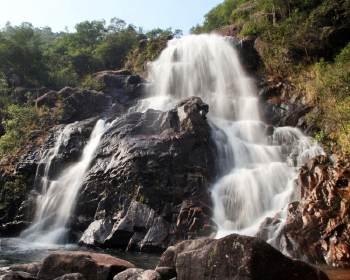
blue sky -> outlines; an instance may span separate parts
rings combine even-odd
[[[193,26],[203,21],[203,16],[212,8],[223,0],[0,0],[0,25],[3,26],[8,20],[13,24],[18,24],[25,21],[33,23],[34,26],[39,27],[50,26],[55,31],[60,31],[67,27],[72,31],[76,23],[86,20],[103,19],[109,20],[114,17],[123,19],[128,23],[143,27],[146,31],[157,27],[164,28],[171,27],[174,29],[181,29],[186,33]]]

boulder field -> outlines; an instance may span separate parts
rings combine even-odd
[[[41,280],[56,280],[61,279],[84,280],[170,280],[174,279],[181,280],[193,279],[210,280],[216,279],[221,280],[231,279],[244,280],[278,280],[282,279],[289,280],[328,280],[326,274],[310,265],[300,261],[293,260],[285,256],[264,241],[254,238],[234,234],[218,240],[207,238],[184,241],[168,248],[161,256],[158,266],[152,270],[146,270],[139,268],[135,268],[133,264],[109,255],[86,252],[55,252],[45,258],[41,264],[32,264],[10,267],[0,278],[2,280],[26,279]]]

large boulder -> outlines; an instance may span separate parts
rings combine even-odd
[[[299,202],[294,202],[289,205],[287,221],[278,239],[278,245],[281,250],[285,250],[291,255],[298,258],[306,258],[310,261],[316,263],[326,263],[331,266],[344,267],[350,267],[350,246],[349,242],[350,238],[350,165],[348,161],[341,160],[334,162],[325,156],[320,156],[312,160],[302,167],[299,177],[298,184],[301,198]]]
[[[160,260],[159,267],[165,267],[172,268],[176,275],[176,280],[199,279],[203,280],[210,279],[234,279],[247,280],[251,279],[262,280],[277,280],[281,279],[288,280],[297,280],[301,279],[310,280],[327,280],[328,278],[324,273],[313,267],[301,261],[295,261],[285,256],[268,244],[261,240],[251,237],[242,236],[234,234],[218,240],[210,239],[201,239],[184,241],[173,247],[169,247],[163,254]]]
[[[87,280],[112,280],[115,275],[129,268],[133,268],[134,265],[124,260],[113,257],[109,255],[79,251],[72,252],[68,251],[62,251],[50,254],[49,256],[45,258],[38,274],[38,278],[42,280],[50,280],[62,277],[61,279],[81,279],[81,276],[75,275],[68,278],[67,274],[80,273]]]
[[[125,106],[129,106],[134,104],[135,100],[140,98],[144,96],[146,87],[146,83],[140,76],[132,74],[129,70],[119,70],[117,71],[107,70],[105,71],[98,72],[93,75],[93,79],[95,80],[102,91],[108,93],[112,97],[113,101]]]
[[[66,87],[58,91],[50,91],[40,97],[36,101],[36,105],[39,107],[45,106],[52,109],[58,116],[59,120],[63,123],[69,123],[75,121],[79,121],[91,117],[95,116],[101,113],[106,110],[111,103],[111,98],[107,95],[101,92],[98,92],[94,90],[84,90],[77,88]]]
[[[182,102],[172,110],[165,112],[149,110],[144,113],[130,113],[114,120],[109,130],[104,134],[93,165],[89,171],[79,196],[72,224],[76,231],[85,231],[79,243],[91,246],[116,247],[147,251],[162,251],[175,241],[202,236],[207,236],[215,230],[211,218],[211,202],[209,190],[215,165],[210,135],[210,129],[205,117],[209,107],[198,98],[191,98]]]

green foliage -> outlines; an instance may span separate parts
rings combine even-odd
[[[114,18],[108,24],[104,21],[85,21],[77,24],[75,32],[65,32],[55,33],[49,28],[36,28],[27,22],[17,26],[7,25],[0,30],[0,156],[14,156],[21,148],[29,143],[31,131],[38,129],[40,133],[57,121],[62,113],[59,104],[54,114],[50,114],[47,109],[43,108],[38,109],[32,105],[33,98],[23,98],[23,92],[15,88],[34,88],[45,87],[53,89],[59,89],[66,86],[80,86],[91,89],[103,90],[103,86],[92,78],[93,73],[103,70],[124,68],[124,64],[128,62],[136,65],[138,62],[131,61],[133,51],[138,48],[140,39],[148,41],[146,52],[142,54],[142,63],[155,57],[170,37],[179,35],[180,31],[156,29],[146,33],[132,25],[128,25],[122,20]]]
[[[241,32],[242,35],[245,36],[254,35],[258,34],[258,27],[255,23],[249,22],[247,22],[247,23],[243,25]]]
[[[179,29],[174,31],[170,29],[165,30],[159,29],[155,29],[145,34],[144,39],[139,42],[138,47],[134,48],[128,55],[126,60],[125,67],[135,73],[143,74],[146,71],[147,63],[156,59],[160,54],[162,50],[166,47],[168,42],[170,39],[178,37],[182,35],[182,33]]]
[[[0,108],[2,108],[6,106],[9,102],[10,90],[9,86],[7,82],[6,76],[4,73],[0,72]]]
[[[24,200],[22,199],[26,196],[27,185],[26,181],[24,177],[16,176],[10,180],[6,180],[6,182],[0,182],[0,216],[3,218],[12,218],[6,216],[11,213],[11,208],[14,209],[14,208],[19,206],[19,203]]]
[[[334,63],[329,63],[322,61],[314,65],[315,79],[311,81],[312,82],[317,94],[315,97],[317,106],[320,110],[318,114],[312,116],[319,126],[323,128],[321,135],[320,133],[316,135],[322,142],[334,149],[339,150],[345,154],[350,154],[350,44],[348,44],[336,58]]]
[[[100,81],[95,78],[91,75],[87,75],[82,82],[81,85],[82,88],[86,89],[99,91],[103,91],[104,87],[104,84]]]
[[[13,105],[8,106],[5,112],[6,120],[4,121],[4,125],[6,133],[0,138],[0,156],[14,151],[19,148],[26,139],[29,133],[37,127],[39,117],[38,113],[34,107],[24,106],[26,107],[20,107],[22,106],[11,104]]]
[[[135,47],[138,41],[138,35],[134,29],[134,28],[129,26],[127,29],[122,30],[117,33],[108,34],[103,42],[96,48],[95,52],[95,56],[104,69],[122,68],[125,62],[127,54]]]
[[[174,32],[170,30],[155,29],[145,34],[139,29],[132,25],[128,25],[122,20],[114,18],[108,24],[104,21],[85,21],[76,25],[76,31],[71,33],[67,32],[55,33],[49,28],[38,29],[27,23],[17,26],[8,25],[0,31],[0,73],[4,74],[6,80],[10,87],[21,86],[44,86],[57,89],[66,86],[77,86],[84,81],[86,76],[101,70],[123,68],[129,53],[138,46],[138,42],[144,38],[152,40],[180,34],[178,30]]]
[[[47,80],[47,69],[41,47],[43,43],[39,34],[30,23],[23,23],[22,25],[14,27],[9,25],[8,24],[0,34],[0,71],[9,76],[12,74],[16,74],[20,79],[25,81],[29,84],[38,84],[39,81]]]
[[[290,74],[285,72],[294,64],[302,62],[308,63],[312,63],[321,58],[331,59],[346,44],[349,39],[349,35],[344,34],[349,31],[350,19],[350,0],[249,0],[225,0],[224,2],[213,9],[206,15],[203,25],[194,27],[192,33],[210,32],[226,25],[233,25],[239,30],[241,36],[253,35],[257,35],[269,46],[267,50],[261,52],[265,65],[270,73],[282,75]],[[345,28],[343,35],[341,32],[341,28]],[[279,61],[282,61],[283,66],[280,65]],[[277,50],[270,50],[273,48]]]
[[[248,2],[247,0],[226,0],[221,4],[220,4],[209,12],[209,13],[205,15],[205,20],[203,25],[195,27],[191,30],[193,34],[194,33],[209,32],[225,25],[231,24],[231,18],[232,14],[239,5],[243,3]]]

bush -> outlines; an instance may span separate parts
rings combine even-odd
[[[4,114],[6,116],[6,120],[4,121],[4,125],[6,133],[0,138],[0,155],[8,154],[17,150],[26,140],[27,142],[27,137],[31,131],[37,128],[37,124],[39,119],[38,113],[35,108],[30,106],[26,106],[22,107],[17,105],[11,104],[13,105],[8,106]]]
[[[338,150],[345,154],[350,154],[350,44],[344,48],[336,58],[334,63],[329,63],[322,61],[314,65],[315,77],[314,81],[310,81],[315,89],[317,94],[315,97],[316,106],[321,110],[318,114],[313,116],[313,120],[323,129],[323,133],[322,142],[331,148]]]

